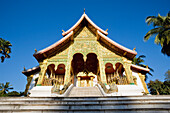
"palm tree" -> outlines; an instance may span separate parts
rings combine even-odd
[[[11,48],[9,48],[13,45],[8,41],[4,40],[5,39],[0,38],[0,53],[2,54],[1,58],[1,62],[4,62],[5,58],[10,58],[9,52],[10,54],[11,52]]]
[[[3,95],[7,93],[10,89],[13,89],[13,87],[10,87],[13,85],[8,85],[11,83],[7,82],[6,82],[5,86],[4,83],[0,83],[0,91],[1,95]]]
[[[151,36],[156,35],[154,43],[155,42],[156,44],[160,44],[162,48],[161,51],[164,54],[168,56],[170,56],[170,10],[168,14],[166,15],[168,16],[160,16],[160,15],[159,13],[157,17],[155,16],[148,16],[146,19],[147,24],[149,25],[153,24],[154,29],[152,29],[149,31],[147,33],[144,38],[145,41],[147,41]]]
[[[133,61],[132,59],[132,64],[134,64],[142,67],[149,68],[153,73],[154,71],[154,70],[146,65],[142,64],[143,62],[144,64],[144,59],[142,59],[147,57],[144,55],[140,55],[138,58],[134,57]],[[149,75],[153,76],[152,73],[148,72]],[[148,77],[146,74],[145,81]]]
[[[147,57],[144,55],[140,55],[137,59],[135,56],[132,62],[132,64],[139,65],[139,66],[143,66],[144,65],[140,63],[144,63],[144,62],[143,58]]]

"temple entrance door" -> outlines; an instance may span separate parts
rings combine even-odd
[[[87,59],[85,63],[83,57],[83,55],[81,53],[77,53],[73,55],[72,66],[73,72],[72,70],[74,77],[74,86],[81,87],[93,87],[97,82],[98,66],[98,62],[97,55],[93,53],[89,53],[87,56]]]
[[[83,55],[81,53],[77,53],[73,55],[73,58],[71,66],[72,64],[72,75],[74,75],[74,81],[73,79],[74,83],[73,81],[74,86],[78,86],[79,82],[78,84],[78,80],[79,80],[81,79],[77,77],[77,75],[78,73],[83,71],[84,69],[84,62]]]

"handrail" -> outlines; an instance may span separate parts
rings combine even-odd
[[[60,94],[64,94],[70,85],[71,85],[72,81],[71,79],[67,84],[66,83],[62,89],[60,89],[60,84],[56,84],[52,86],[54,87],[51,89],[52,93],[56,93],[62,95]]]
[[[117,88],[116,84],[113,84],[109,85],[110,87],[111,88],[107,89],[105,84],[100,81],[98,81],[98,82],[103,89],[105,93],[109,93],[118,92],[118,88]]]

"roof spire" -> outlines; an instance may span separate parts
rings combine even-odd
[[[84,9],[84,15],[85,13],[85,7]]]
[[[24,71],[26,71],[25,65],[24,67]]]
[[[62,30],[63,33],[66,31]]]
[[[36,54],[37,50],[35,47],[35,52]]]

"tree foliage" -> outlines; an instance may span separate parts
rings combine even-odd
[[[24,94],[24,92],[11,91],[11,93],[9,90],[13,89],[12,85],[8,85],[11,83],[7,82],[5,83],[7,84],[1,83],[0,84],[0,97],[7,97],[11,96],[9,97],[14,96],[23,96]]]
[[[5,83],[7,84],[1,83],[0,84],[0,92],[2,95],[7,94],[9,90],[13,89],[12,85],[8,85],[11,83],[7,82]]]
[[[170,12],[166,15],[168,16],[161,16],[159,13],[158,16],[148,16],[146,19],[147,24],[150,25],[152,24],[154,28],[155,29],[151,29],[150,31],[148,31],[144,38],[145,42],[146,41],[152,36],[155,36],[156,34],[155,40],[154,42],[159,45],[160,44],[162,48],[161,51],[164,54],[168,56],[170,56]]]
[[[1,57],[0,55],[1,59],[1,62],[4,62],[5,58],[10,58],[10,55],[9,55],[11,52],[11,48],[12,44],[8,41],[1,38],[0,39],[0,51]]]
[[[170,83],[170,68],[165,74],[165,81],[169,81]]]
[[[150,89],[150,94],[155,95],[170,95],[170,81],[166,81],[162,82],[158,80],[152,81],[152,80],[147,84],[149,89]]]
[[[134,57],[132,61],[132,65],[133,64],[146,68],[149,68],[153,73],[154,71],[151,67],[147,67],[149,66],[142,64],[145,62],[143,58],[147,58],[146,57],[145,55],[141,55],[138,57]],[[153,76],[152,73],[148,72],[149,75]],[[146,74],[145,81],[148,77]]]

